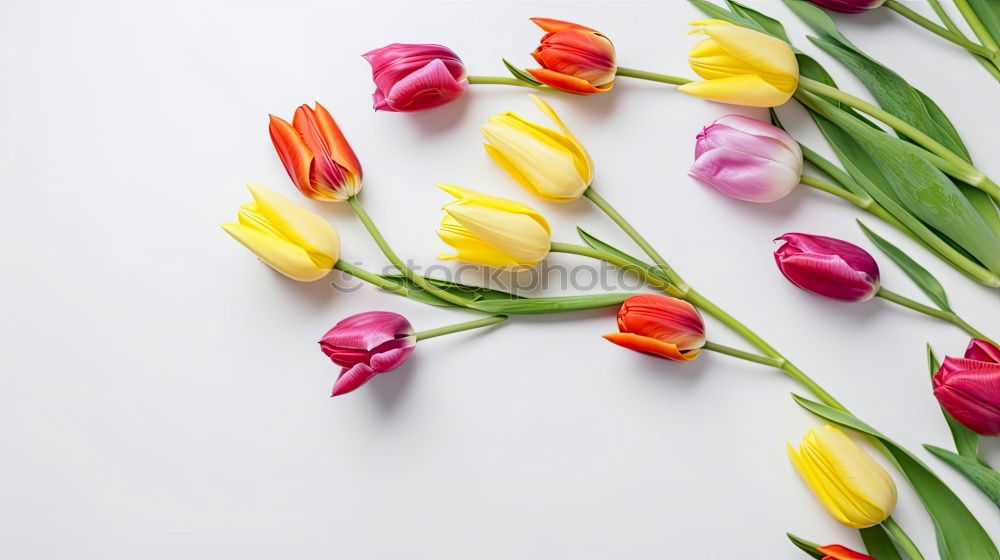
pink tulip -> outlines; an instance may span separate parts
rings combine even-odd
[[[440,45],[426,44],[405,44],[395,43],[366,53],[362,56],[371,64],[376,89],[373,95],[375,109],[393,112],[412,112],[432,109],[450,102],[460,97],[468,87],[465,68],[461,60],[452,50]]]
[[[878,290],[880,277],[878,265],[869,253],[854,244],[828,237],[798,233],[788,233],[776,239],[786,242],[773,253],[777,264],[782,274],[795,285],[807,291],[841,301],[857,302],[870,300]]]
[[[376,375],[394,370],[404,362],[413,350],[416,343],[414,330],[406,318],[395,313],[382,311],[372,311],[353,315],[340,321],[323,336],[319,343],[323,352],[336,364],[343,368],[333,388],[332,396],[348,393],[360,387]]]
[[[963,358],[946,357],[941,366],[933,378],[934,394],[942,407],[957,421],[972,431],[982,435],[993,436],[1000,435],[1000,349],[985,340],[972,339]]]
[[[844,13],[860,13],[881,6],[886,0],[809,0],[813,3],[832,10]]]
[[[696,140],[695,161],[689,172],[691,176],[709,185],[728,196],[751,202],[772,202],[789,194],[800,182],[803,165],[802,152],[797,142],[782,129],[760,121],[738,115],[727,115],[717,120],[698,134]]]

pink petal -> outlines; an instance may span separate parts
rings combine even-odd
[[[331,396],[338,396],[353,391],[357,389],[366,383],[378,373],[368,365],[360,363],[348,368],[344,368],[334,385]]]
[[[842,301],[855,302],[865,301],[873,297],[877,289],[876,285],[868,274],[853,269],[839,255],[797,254],[781,257],[776,252],[775,257],[779,269],[786,278],[798,287],[815,294]]]
[[[968,347],[965,352],[965,358],[975,360],[992,363],[1000,363],[1000,349],[987,341],[979,339],[972,339]]]
[[[799,159],[802,157],[800,145],[787,132],[780,128],[771,124],[740,115],[727,115],[716,120],[714,124],[721,125],[752,135],[759,136],[768,137],[779,142],[783,145]]]
[[[758,156],[742,152],[724,146],[710,150],[699,157],[689,171],[690,175],[731,197],[752,202],[770,202],[786,196],[800,183],[800,171],[782,163]]]
[[[724,125],[714,124],[705,128],[697,135],[695,157],[699,158],[706,152],[723,146],[741,152],[766,158],[783,164],[801,174],[802,164],[802,157],[800,152],[791,150],[785,143],[766,135],[757,135]]]
[[[411,73],[394,84],[389,91],[385,93],[385,101],[390,111],[401,112],[412,112],[430,109],[446,104],[460,97],[467,90],[468,82],[464,78],[457,80],[448,69],[444,62],[439,59],[434,59],[424,67]]]
[[[864,272],[870,276],[877,282],[880,277],[879,269],[877,263],[869,253],[857,245],[835,238],[824,236],[800,233],[787,233],[776,239],[786,243],[775,252],[784,255],[795,253],[812,253],[822,255],[836,255],[842,258],[852,269]]]

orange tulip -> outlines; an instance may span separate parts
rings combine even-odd
[[[358,160],[330,113],[317,102],[315,110],[304,104],[297,108],[291,124],[276,116],[270,115],[269,132],[275,148],[286,170],[298,189],[308,198],[327,201],[342,201],[355,195],[360,191],[362,180],[362,170]]]
[[[531,54],[543,68],[537,69],[527,69],[537,80],[551,87],[564,91],[577,94],[593,94],[606,92],[612,89],[617,66],[614,47],[611,41],[603,34],[593,29],[565,21],[541,18],[532,18],[533,22],[547,32],[542,38],[539,46]]]
[[[698,311],[689,303],[679,299],[657,295],[641,295],[628,298],[623,304],[617,318],[620,332],[604,335],[607,340],[624,347],[654,356],[677,361],[691,361],[697,357],[706,341],[703,321]]]

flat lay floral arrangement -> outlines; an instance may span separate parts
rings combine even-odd
[[[946,560],[1000,559],[996,544],[957,494],[934,473],[940,469],[956,469],[1000,508],[1000,474],[979,456],[980,438],[1000,436],[1000,350],[992,334],[968,323],[950,303],[944,286],[919,263],[937,257],[983,287],[1000,288],[1000,185],[973,163],[958,131],[934,101],[849,41],[821,7],[846,13],[888,8],[929,31],[928,41],[948,41],[964,49],[1000,82],[1000,1],[954,0],[975,37],[966,37],[937,0],[928,0],[937,22],[894,0],[783,0],[813,30],[812,45],[792,45],[779,21],[734,1],[690,0],[707,18],[691,23],[690,78],[626,67],[616,57],[613,39],[595,28],[556,19],[533,18],[543,34],[531,55],[538,67],[520,68],[498,53],[509,76],[470,75],[457,50],[437,44],[392,44],[364,53],[374,79],[374,109],[385,112],[430,111],[484,87],[523,87],[538,109],[528,116],[502,111],[479,124],[487,154],[517,183],[542,200],[563,203],[586,199],[622,231],[618,239],[597,239],[580,223],[578,239],[554,239],[546,217],[532,208],[482,191],[481,185],[436,185],[453,200],[445,205],[437,232],[445,248],[439,258],[512,271],[534,268],[556,251],[615,266],[643,280],[642,293],[613,292],[532,297],[420,275],[405,264],[362,205],[363,165],[332,114],[359,108],[300,105],[291,115],[282,107],[270,116],[269,135],[279,159],[297,190],[309,199],[347,204],[396,272],[382,275],[352,264],[341,252],[338,232],[330,222],[266,186],[248,183],[251,199],[223,229],[262,261],[294,281],[315,282],[338,270],[390,293],[431,305],[480,313],[478,319],[417,329],[402,314],[372,310],[344,318],[318,337],[320,349],[338,367],[331,395],[347,399],[377,375],[393,372],[429,338],[516,322],[519,314],[564,314],[593,308],[618,308],[617,325],[609,323],[606,341],[663,361],[665,368],[681,367],[707,350],[754,363],[790,378],[798,386],[792,402],[815,415],[818,423],[786,451],[807,487],[835,521],[859,530],[864,552],[825,542],[821,535],[787,535],[793,545],[814,558],[841,559],[918,560],[926,557],[892,515],[900,492],[914,492],[934,525],[938,554]],[[706,124],[693,140],[692,177],[726,196],[754,203],[774,202],[804,185],[858,207],[860,231],[880,250],[877,256],[847,241],[807,232],[788,232],[776,239],[775,271],[802,290],[838,301],[860,303],[877,297],[953,325],[970,336],[967,348],[945,348],[943,360],[928,346],[926,390],[933,393],[954,439],[950,448],[906,449],[892,439],[892,426],[872,427],[793,362],[794,349],[778,349],[690,284],[594,183],[595,161],[554,108],[579,101],[572,96],[613,95],[618,78],[660,82],[667,91],[723,103],[772,109],[770,123],[732,114]],[[795,102],[806,109],[837,160],[827,159],[783,128],[776,108]],[[838,87],[831,72],[806,53],[818,47],[864,84],[876,104]],[[702,319],[706,313],[744,340],[741,348],[718,344]],[[923,249],[909,255],[876,232],[887,227],[899,229]],[[883,286],[879,266],[898,266],[914,286]],[[888,470],[870,456],[859,440],[884,457]]]

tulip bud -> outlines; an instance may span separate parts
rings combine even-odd
[[[726,115],[698,133],[696,141],[695,161],[689,172],[690,175],[730,197],[752,202],[772,202],[789,194],[800,182],[803,165],[802,152],[797,142],[781,128],[753,119],[738,115]]]
[[[884,521],[892,512],[896,504],[896,487],[890,475],[851,439],[839,429],[829,424],[821,428],[812,428],[801,442],[798,452],[791,444],[787,446],[789,456],[795,468],[831,516],[843,524],[856,528],[870,527]]]
[[[883,5],[886,0],[809,0],[813,3],[818,5],[838,12],[856,14],[879,7]]]
[[[539,197],[554,202],[563,202],[575,200],[589,187],[593,179],[592,163],[588,153],[547,103],[536,95],[530,95],[537,107],[556,124],[560,132],[532,123],[511,112],[494,115],[480,128],[487,141],[484,145],[489,155],[523,186]]]
[[[395,43],[366,53],[362,56],[371,64],[376,89],[373,95],[374,109],[392,112],[414,112],[432,109],[456,100],[463,95],[468,86],[464,64],[454,51],[441,45],[425,44],[405,44]]]
[[[270,114],[269,132],[276,151],[286,170],[300,192],[309,198],[326,201],[342,201],[360,192],[362,182],[362,169],[358,160],[343,134],[330,114],[321,104],[317,103],[315,110],[306,105],[296,108],[292,124]]]
[[[1000,435],[1000,349],[985,340],[973,339],[967,349],[963,358],[946,357],[938,371],[933,375],[934,394],[943,408],[956,420],[967,428],[981,435],[992,436]]]
[[[868,301],[878,292],[880,276],[878,265],[870,254],[863,249],[848,242],[828,237],[798,233],[788,233],[775,239],[785,241],[774,253],[775,260],[780,271],[789,281],[806,291],[837,300],[851,302]]]
[[[799,75],[797,61],[793,52],[786,42],[760,32],[719,20],[709,20],[692,22],[698,28],[691,34],[702,34],[709,37],[696,45],[689,54],[689,63],[693,71],[706,80],[681,85],[678,91],[715,101],[755,107],[772,107],[781,105],[788,101],[797,88]]]
[[[455,255],[441,254],[438,258],[442,260],[460,260],[500,268],[517,268],[532,267],[547,256],[551,243],[551,230],[546,220],[531,208],[506,199],[491,196],[453,185],[440,184],[436,186],[459,199],[443,206],[446,213],[438,233],[442,240],[457,250]]]
[[[700,314],[694,306],[684,300],[658,295],[642,295],[631,297],[625,300],[617,316],[618,326],[621,332],[604,335],[607,340],[624,347],[650,355],[676,361],[690,361],[695,359],[706,342],[704,323]]]
[[[237,223],[222,223],[223,229],[258,256],[264,262],[279,272],[295,280],[306,282],[318,280],[326,276],[339,259],[339,237],[333,226],[325,219],[297,205],[290,200],[267,188],[253,183],[246,183],[255,201],[240,207]]]
[[[343,368],[333,387],[332,397],[356,390],[378,374],[392,371],[401,365],[413,351],[416,343],[415,332],[406,318],[395,313],[380,311],[371,311],[353,315],[340,321],[323,336],[319,342],[322,350],[333,362]]]
[[[828,545],[816,548],[819,553],[824,554],[822,560],[877,560],[872,557],[852,550],[840,545]]]
[[[540,44],[531,54],[543,68],[526,70],[539,81],[551,87],[571,93],[587,95],[606,92],[612,89],[617,67],[614,47],[610,39],[596,30],[569,22],[543,18],[532,18],[533,22],[548,33],[542,37]]]

